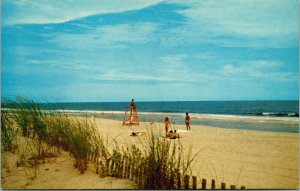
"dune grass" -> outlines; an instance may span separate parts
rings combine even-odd
[[[59,112],[47,110],[31,99],[28,98],[18,97],[16,101],[11,104],[11,109],[9,113],[2,111],[1,120],[1,126],[3,139],[2,140],[2,145],[8,152],[12,148],[14,140],[16,137],[12,132],[13,123],[15,122],[16,128],[20,130],[22,136],[27,140],[35,140],[37,144],[34,144],[37,151],[37,156],[31,157],[36,159],[34,164],[38,165],[37,160],[42,159],[48,156],[44,145],[54,146],[60,149],[70,152],[75,159],[74,165],[82,174],[88,167],[88,162],[94,163],[96,168],[96,172],[102,171],[100,175],[110,175],[120,177],[120,169],[125,168],[125,161],[127,161],[127,166],[131,166],[131,170],[132,174],[135,178],[138,188],[143,189],[182,189],[175,182],[183,176],[191,173],[191,165],[195,157],[190,154],[191,152],[186,156],[183,152],[183,148],[179,141],[175,142],[163,141],[151,131],[149,138],[145,145],[137,145],[125,146],[125,149],[120,149],[120,145],[115,141],[115,149],[109,149],[107,144],[97,130],[95,122],[85,118],[73,118]],[[113,166],[113,171],[109,173],[107,167],[103,166],[98,168],[99,161],[103,161],[104,163],[111,162]],[[93,153],[92,157],[89,155]]]
[[[192,171],[191,166],[198,153],[192,156],[191,147],[190,147],[187,155],[180,140],[174,141],[167,141],[166,139],[162,139],[162,135],[152,132],[152,128],[148,129],[148,139],[144,141],[137,137],[138,144],[134,143],[131,145],[126,147],[125,151],[119,147],[117,142],[111,158],[113,167],[113,172],[110,174],[114,176],[118,174],[118,165],[123,163],[124,158],[128,162],[127,166],[130,166],[132,175],[139,188],[144,189],[181,189],[184,187],[182,179],[185,175],[192,175]]]
[[[7,111],[2,111],[1,114],[1,148],[5,151],[14,151],[14,150],[16,146],[16,135],[15,130],[13,127],[13,121],[10,119],[9,114]]]
[[[38,152],[36,157],[40,159],[47,157],[48,153],[45,152],[45,145],[52,145],[70,152],[76,160],[74,166],[79,169],[82,173],[87,169],[88,155],[89,152],[96,152],[107,153],[102,149],[106,149],[101,145],[102,141],[96,132],[94,124],[87,120],[79,119],[74,119],[55,111],[50,111],[43,108],[36,102],[29,98],[17,97],[16,101],[11,103],[11,119],[5,116],[0,118],[6,122],[1,124],[1,129],[9,129],[10,121],[14,121],[18,129],[20,129],[22,136],[28,139],[36,140],[35,148]],[[1,145],[7,145],[10,137],[8,131],[6,131],[5,137],[7,141]]]

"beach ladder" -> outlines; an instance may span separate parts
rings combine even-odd
[[[123,121],[123,125],[129,125],[127,126],[135,125],[139,125],[139,122],[137,110],[135,105],[131,106],[126,106],[125,111],[125,113]]]

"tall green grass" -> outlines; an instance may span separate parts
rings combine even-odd
[[[13,122],[9,116],[9,113],[6,111],[2,111],[1,114],[1,142],[2,146],[1,148],[5,151],[14,151],[14,150],[16,146],[16,133],[14,128],[13,127]]]
[[[33,100],[29,98],[19,97],[17,97],[15,102],[12,102],[12,107],[14,110],[13,114],[14,118],[14,119],[20,128],[23,134],[23,136],[29,136],[30,134],[29,135],[30,130],[34,130],[33,133],[33,137],[37,134],[40,140],[44,140],[45,139],[47,135],[45,134],[47,133],[46,129],[47,125],[45,122],[45,120],[48,115],[47,111],[40,107],[40,105],[38,104]]]
[[[70,152],[73,154],[77,161],[76,162],[75,166],[79,168],[82,173],[83,173],[83,171],[87,169],[87,164],[89,153],[95,153],[95,155],[93,159],[90,160],[95,161],[97,157],[98,158],[101,157],[105,159],[107,156],[107,151],[104,145],[103,140],[99,135],[96,130],[96,128],[95,124],[91,122],[87,119],[83,120],[77,119],[72,121],[70,128],[71,128],[68,134],[68,144],[70,148]]]

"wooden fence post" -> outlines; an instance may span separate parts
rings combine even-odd
[[[100,160],[98,164],[99,164],[99,169],[98,167],[99,171],[99,173],[100,175],[103,171],[103,161]]]
[[[139,167],[137,170],[137,175],[136,179],[137,177],[137,182],[140,188],[141,184],[141,170]]]
[[[128,157],[127,160],[128,158],[127,162],[128,160],[127,165],[127,179],[130,179],[131,177],[131,165]]]
[[[144,177],[145,171],[144,173],[144,168],[142,166],[141,171],[141,185],[143,189],[144,184],[143,179],[144,181]]]
[[[99,161],[99,166],[98,170],[100,175],[102,174],[103,176],[103,162],[101,161]]]
[[[127,171],[126,178],[129,179],[131,178],[130,174],[131,176],[130,170],[131,172],[131,167],[128,163],[127,166]]]
[[[95,162],[95,154],[96,153],[92,152],[92,162]]]
[[[120,165],[119,169],[120,167],[119,172],[119,177],[123,178],[124,162],[124,157],[122,156],[121,155]]]
[[[226,184],[225,183],[221,183],[221,188],[222,190],[226,189]]]
[[[142,169],[142,187],[144,190],[145,183],[144,178],[145,180],[146,172],[146,166],[143,166]]]
[[[195,189],[197,189],[197,177],[196,176],[192,176],[192,180],[193,184],[192,188]]]
[[[181,189],[181,173],[178,173],[177,176],[177,189]]]
[[[106,175],[109,175],[110,173],[110,159],[107,159],[106,162]]]
[[[114,160],[112,160],[111,163],[111,176],[114,176],[115,172],[115,166],[116,164]]]
[[[190,176],[189,175],[185,175],[184,178],[184,187],[185,189],[189,189],[189,182]]]
[[[92,161],[92,152],[89,152],[89,160]]]
[[[126,157],[126,162],[127,160],[126,164],[125,168],[126,166],[126,173],[125,178],[128,179],[130,178],[130,162],[128,157]]]
[[[202,189],[206,189],[206,179],[202,179]]]
[[[119,164],[116,160],[114,167],[114,177],[117,177],[118,175],[118,170]]]
[[[134,164],[132,164],[131,169],[131,180],[134,181],[135,181],[135,168]]]
[[[175,182],[174,178],[174,174],[175,173],[171,172],[170,179],[170,188],[168,189],[174,189],[175,188],[175,184],[174,186]]]
[[[122,178],[122,174],[123,168],[122,161],[119,161],[118,168],[118,177]]]
[[[127,165],[128,161],[126,156],[125,155],[123,159],[122,172],[122,178],[127,178]]]
[[[211,184],[211,189],[215,189],[215,180],[213,178]]]
[[[119,163],[118,177],[123,178],[122,175],[123,177],[123,167],[124,167],[122,163],[123,162],[122,159]]]

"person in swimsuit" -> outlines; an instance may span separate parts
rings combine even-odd
[[[134,99],[132,99],[131,103],[130,101],[130,106],[135,106]]]
[[[189,117],[188,113],[186,113],[185,121],[187,130],[190,130],[190,115]]]
[[[164,124],[165,122],[165,126],[166,136],[168,134],[170,126],[170,122],[168,117],[165,117]]]

